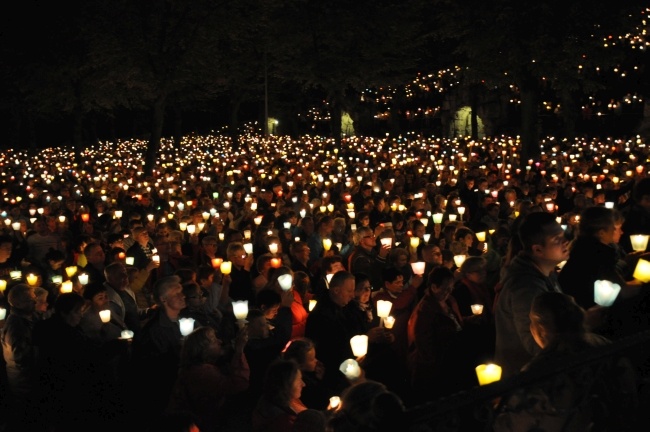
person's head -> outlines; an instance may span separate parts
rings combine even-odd
[[[635,202],[641,207],[650,213],[650,177],[645,177],[636,183],[633,189],[632,196]]]
[[[341,402],[340,409],[337,415],[344,415],[351,422],[356,425],[369,427],[373,421],[373,409],[374,401],[381,395],[388,393],[388,390],[385,385],[379,382],[371,380],[367,380],[358,384],[349,387],[345,389],[341,396]]]
[[[311,281],[309,276],[306,272],[300,271],[295,271],[293,280],[294,286],[294,290],[298,292],[303,300],[307,293],[311,293]]]
[[[367,303],[370,301],[372,289],[371,283],[369,278],[366,274],[362,273],[355,273],[355,299],[360,303]]]
[[[270,333],[269,323],[268,322],[263,311],[257,308],[251,308],[248,312],[246,319],[248,322],[249,339],[265,339],[269,337]]]
[[[298,241],[291,244],[290,249],[291,256],[296,258],[299,262],[303,263],[309,261],[310,249],[306,242],[302,241]]]
[[[196,310],[202,308],[206,301],[206,298],[202,289],[197,282],[189,281],[182,284],[183,289],[183,293],[185,297],[187,307],[192,310]]]
[[[275,318],[281,305],[282,299],[279,293],[272,289],[266,289],[266,288],[259,291],[256,296],[255,301],[256,305],[263,311],[267,319],[271,319]]]
[[[181,284],[191,281],[201,283],[198,275],[198,271],[194,269],[185,267],[186,268],[180,268],[175,270],[174,275],[179,276]],[[214,270],[210,267],[211,272],[214,273]]]
[[[362,226],[357,229],[356,233],[358,241],[359,246],[367,250],[372,249],[376,244],[376,239],[372,229],[367,226]]]
[[[11,257],[13,246],[13,241],[9,236],[3,235],[0,238],[0,263],[4,263]]]
[[[285,348],[282,353],[282,358],[286,360],[293,360],[298,364],[301,370],[311,372],[315,371],[317,364],[315,345],[311,339],[303,337],[300,338],[292,339]]]
[[[472,230],[466,227],[462,226],[457,228],[454,234],[453,239],[462,243],[468,248],[472,246],[474,239],[474,234]]]
[[[21,283],[14,286],[9,290],[8,297],[8,301],[11,307],[14,309],[27,314],[34,312],[36,303],[36,294],[35,296],[34,288],[26,284]]]
[[[226,252],[227,259],[232,262],[233,266],[238,268],[242,268],[245,264],[247,254],[242,243],[240,242],[233,242],[228,245]]]
[[[619,210],[613,209],[614,217],[614,226],[615,228],[613,238],[613,243],[619,243],[620,239],[624,233],[622,229],[622,225],[624,224],[625,219],[623,215]]]
[[[277,406],[288,408],[291,401],[300,398],[302,389],[305,385],[302,379],[302,374],[298,365],[295,361],[280,359],[273,362],[268,368],[264,380],[263,391],[264,397]]]
[[[322,236],[329,237],[333,231],[334,225],[334,221],[332,217],[328,215],[325,215],[320,218],[316,224],[315,228],[318,233]]]
[[[85,286],[83,293],[83,298],[89,301],[91,306],[94,311],[100,311],[108,308],[109,300],[106,287],[101,283],[95,282],[89,284]]]
[[[55,314],[62,318],[65,323],[71,327],[75,327],[80,323],[82,315],[82,308],[85,302],[84,298],[74,292],[69,293],[63,293],[58,296],[55,302],[54,307]]]
[[[207,235],[201,240],[201,244],[207,256],[214,256],[217,250],[217,237],[211,235]]]
[[[259,274],[268,274],[269,270],[271,270],[271,261],[274,256],[270,253],[265,253],[258,256],[256,260],[256,268]]]
[[[530,315],[530,330],[536,342],[541,348],[545,348],[551,345],[565,341],[570,341],[575,340],[585,334],[586,330],[584,325],[585,311],[578,305],[577,305],[572,297],[562,293],[552,292],[546,292],[535,297],[531,306]]]
[[[441,250],[439,246],[435,244],[426,244],[421,248],[422,259],[424,262],[436,265],[442,265],[442,254]]]
[[[585,209],[581,213],[578,229],[578,236],[588,238],[595,238],[603,243],[608,244],[613,243],[615,231],[615,215],[613,210],[605,207],[593,206]]]
[[[104,251],[100,243],[93,242],[87,245],[84,250],[84,254],[88,263],[92,264],[96,268],[102,269],[105,263],[105,259],[106,259]]]
[[[187,336],[183,344],[180,357],[180,367],[185,369],[202,364],[214,364],[222,354],[222,342],[218,337],[213,327],[205,326],[196,329]]]
[[[533,212],[524,217],[520,226],[518,235],[522,246],[522,251],[530,256],[538,262],[547,263],[550,265],[556,265],[561,262],[568,259],[569,252],[568,241],[562,228],[555,218],[553,214],[544,212]]]
[[[402,268],[408,265],[409,259],[409,255],[406,249],[399,247],[395,247],[390,250],[389,255],[389,261],[394,267],[398,268]]]
[[[486,276],[486,269],[487,263],[486,259],[480,256],[471,256],[467,257],[460,267],[461,276],[475,283],[484,283]]]
[[[394,295],[398,295],[403,291],[404,287],[404,277],[401,271],[394,267],[388,267],[383,270],[382,275],[382,279],[384,284],[383,288],[390,293]]]
[[[346,305],[354,298],[355,290],[355,278],[353,274],[346,271],[339,271],[333,275],[329,285],[329,295],[331,300],[336,304],[342,307]]]
[[[104,270],[104,275],[108,284],[112,287],[117,290],[125,289],[129,284],[129,280],[127,271],[125,265],[121,262],[113,262],[107,266]]]
[[[42,313],[47,311],[48,307],[48,297],[49,293],[45,288],[39,287],[35,287],[34,292],[36,297],[35,310],[36,312],[40,312]]]
[[[427,286],[431,294],[435,296],[438,301],[445,301],[448,297],[453,289],[454,277],[453,273],[448,267],[435,267],[427,276]]]
[[[182,291],[182,285],[181,285],[179,276],[167,276],[157,280],[153,288],[154,301],[160,306],[164,307],[166,311],[178,312],[186,307],[185,298]]]
[[[322,268],[326,274],[333,274],[346,269],[343,265],[342,258],[340,255],[334,255],[330,256],[327,256],[321,259]]]
[[[150,241],[150,237],[148,232],[147,229],[142,226],[137,226],[133,228],[132,233],[133,239],[134,241],[142,246],[146,246],[149,242]]]

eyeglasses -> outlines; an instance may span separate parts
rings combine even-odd
[[[365,239],[368,238],[375,238],[375,236],[373,235],[370,235],[366,236],[361,237]]]

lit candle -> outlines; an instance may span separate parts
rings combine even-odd
[[[111,316],[111,311],[107,309],[99,312],[99,314],[100,318],[103,323],[107,323],[110,322]]]
[[[88,213],[82,213],[81,216],[82,222],[86,223],[89,222],[90,216]]]
[[[465,261],[466,257],[465,255],[456,255],[452,258],[454,258],[455,265],[460,268],[464,261]]]
[[[644,283],[650,282],[650,262],[643,259],[639,259],[636,266],[632,277]]]
[[[620,285],[612,283],[611,281],[605,280],[596,280],[594,283],[594,302],[599,305],[605,307],[611,306],[614,302],[621,289]]]
[[[428,244],[428,243],[430,239],[431,234],[427,233],[426,232],[423,236],[424,243],[427,244]]]
[[[395,317],[391,316],[389,316],[383,319],[383,320],[385,328],[390,329],[392,329],[394,325],[395,321]]]
[[[385,300],[378,300],[377,303],[377,316],[381,318],[385,318],[389,316],[392,306],[392,302]]]
[[[123,252],[119,252],[118,255],[118,259],[121,260],[125,260],[126,256],[127,255]]]
[[[334,274],[333,273],[331,274],[326,274],[326,279],[328,286],[329,289],[329,283],[330,283],[332,278]]]
[[[329,408],[332,409],[337,409],[340,404],[340,397],[338,396],[331,396],[329,400]]]
[[[366,355],[368,347],[368,335],[357,335],[350,338],[350,343],[354,356],[358,358]]]
[[[26,278],[28,285],[32,286],[36,286],[39,277],[32,273],[31,273],[27,275]]]
[[[410,263],[414,274],[420,276],[424,274],[425,266],[425,262],[422,261],[418,262]]]
[[[125,264],[129,266],[133,266],[135,258],[133,257],[126,257],[125,262]]]
[[[323,247],[325,251],[329,251],[331,248],[332,244],[332,240],[328,238],[324,238],[322,241]]]
[[[634,251],[645,251],[647,247],[648,242],[650,235],[637,234],[635,235],[630,235],[630,237],[631,245]]]
[[[158,255],[153,255],[152,257],[152,261],[158,263],[160,263],[160,256]]]
[[[482,364],[476,367],[476,371],[480,386],[481,385],[486,385],[500,380],[501,376],[502,368],[495,364]]]
[[[283,291],[288,291],[292,288],[293,278],[291,274],[284,274],[279,276],[278,275],[277,281]]]
[[[418,247],[420,241],[419,237],[411,237],[410,240],[410,244],[411,248],[415,248],[414,249]]]
[[[232,267],[232,263],[229,261],[225,261],[221,263],[220,270],[223,275],[229,275],[231,272]]]
[[[244,239],[250,239],[251,237],[251,230],[245,230],[243,231],[244,237]]]
[[[442,222],[443,217],[443,213],[435,213],[433,216],[433,222],[436,224],[441,224]]]
[[[180,331],[183,337],[184,336],[188,336],[194,329],[195,320],[192,318],[180,318],[178,322],[179,322]]]
[[[5,308],[1,308],[0,306],[0,320],[5,320],[6,316],[6,312],[7,312]]]
[[[487,232],[484,231],[476,233],[477,240],[480,242],[485,242],[486,237],[486,233]]]
[[[254,217],[254,223],[259,226],[261,223],[263,219],[263,216],[261,215]]]
[[[281,258],[271,258],[271,267],[273,268],[277,268],[281,267],[282,263],[282,262]]]
[[[188,225],[187,222],[180,222],[179,224],[179,228],[181,231],[185,231],[186,230]]]
[[[216,269],[220,267],[222,262],[223,262],[223,259],[218,257],[216,258],[211,259],[211,263],[213,268]]]
[[[19,231],[21,227],[21,226],[20,222],[14,222],[10,225],[12,225],[12,227],[15,231]]]
[[[126,329],[121,332],[121,339],[132,339],[134,335],[134,332],[130,330]]]
[[[475,315],[481,315],[483,311],[483,305],[481,304],[472,304],[471,307],[472,313]]]
[[[119,219],[120,218],[121,218],[123,213],[122,210],[115,210],[114,215],[115,213],[115,217]]]
[[[84,273],[78,275],[78,279],[81,284],[84,285],[88,284],[89,279],[89,275]]]
[[[450,222],[452,222],[456,221],[457,217],[457,215],[455,214],[449,214],[448,217]]]
[[[308,308],[310,313],[315,307],[317,303],[317,300],[313,299],[310,299]]]
[[[22,277],[22,272],[19,270],[12,270],[14,271],[10,271],[9,275],[12,280],[20,280]]]
[[[385,238],[381,238],[380,241],[382,245],[383,246],[387,247],[391,247],[392,245],[393,240],[392,237],[389,237]]]
[[[268,245],[269,252],[272,254],[276,254],[278,251],[278,244],[276,243],[272,243]]]
[[[7,285],[7,281],[3,279],[0,279],[0,292],[4,292],[6,289]]]
[[[188,233],[188,234],[193,235],[196,231],[196,226],[193,224],[189,224],[191,225],[187,225],[186,229]]]
[[[614,202],[605,202],[605,208],[612,209],[614,208]]]
[[[61,275],[53,275],[51,279],[53,284],[57,284],[55,285],[61,284],[63,280]]]
[[[65,268],[66,273],[68,277],[72,277],[77,271],[77,266],[70,266]]]
[[[348,359],[340,364],[339,370],[349,379],[354,379],[358,378],[361,374],[361,369],[358,363],[355,359]]]

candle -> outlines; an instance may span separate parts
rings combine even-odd
[[[417,262],[411,263],[411,266],[414,274],[420,276],[424,274],[425,266],[425,262],[421,261]]]
[[[127,255],[123,252],[119,252],[118,255],[118,259],[121,260],[125,260],[126,256]]]
[[[332,240],[328,238],[324,238],[322,241],[323,247],[325,251],[329,251],[331,248],[332,244]]]
[[[245,230],[243,231],[244,237],[244,239],[250,239],[251,237],[251,230]]]
[[[119,219],[120,218],[121,218],[123,213],[122,210],[115,210],[114,215],[115,213],[115,217]]]
[[[611,306],[614,302],[621,289],[619,285],[607,280],[596,280],[594,284],[594,299],[595,303],[601,306],[607,307]]]
[[[22,277],[22,272],[19,270],[12,270],[14,271],[10,271],[9,275],[12,280],[20,280]]]
[[[386,238],[381,238],[380,241],[382,245],[383,246],[391,248],[393,240],[392,237],[388,237]]]
[[[337,409],[340,404],[340,397],[338,396],[331,396],[329,400],[329,408],[332,409]]]
[[[1,308],[0,306],[0,320],[5,320],[6,316],[6,312],[7,312],[5,308]]]
[[[358,358],[366,355],[368,347],[368,335],[357,335],[350,338],[350,343],[354,356]]]
[[[107,309],[99,312],[99,314],[100,318],[103,323],[107,323],[110,322],[111,316],[111,311]]]
[[[472,304],[471,307],[472,313],[475,315],[481,315],[483,311],[483,305],[481,304]]]
[[[605,202],[605,208],[612,209],[614,208],[614,202]]]
[[[389,314],[390,316],[390,311],[393,306],[393,303],[387,300],[378,300],[377,303],[377,316],[380,318],[386,318]]]
[[[650,235],[637,234],[635,235],[630,235],[630,237],[631,245],[634,251],[645,251],[647,247],[648,242]]]
[[[247,317],[248,311],[248,301],[246,300],[242,300],[240,301],[233,301],[232,304],[233,308],[233,312],[237,320],[243,320]]]
[[[31,273],[26,276],[26,280],[29,286],[36,286],[39,277],[32,273]]]
[[[10,225],[12,225],[12,227],[15,231],[19,231],[21,227],[21,226],[20,222],[14,222]]]
[[[182,335],[182,336],[186,336],[190,334],[194,329],[195,320],[192,318],[180,318],[178,322],[179,322],[180,331]]]
[[[427,233],[426,232],[423,236],[424,243],[427,244],[429,243],[430,238],[431,234]]]
[[[410,244],[411,248],[415,248],[414,249],[418,247],[420,241],[419,237],[411,237],[410,240]]]
[[[387,317],[383,319],[384,324],[385,328],[390,329],[392,329],[394,325],[395,321],[395,317],[391,316],[387,316]]]
[[[350,227],[352,232],[356,231],[357,227],[356,224],[351,224]]]
[[[223,275],[229,275],[231,272],[232,267],[232,263],[229,261],[225,261],[221,263],[220,270]]]
[[[436,224],[441,224],[442,222],[443,217],[443,213],[435,213],[433,216],[433,222]]]
[[[310,299],[309,302],[308,309],[309,307],[309,312],[313,311],[317,303],[317,300],[313,299]]]
[[[254,218],[254,223],[259,226],[261,223],[263,219],[263,215],[259,215]]]
[[[455,265],[458,267],[462,267],[461,266],[467,257],[464,255],[456,255],[452,258],[454,258]]]
[[[7,285],[7,281],[3,279],[0,279],[0,292],[4,292],[6,289]]]
[[[121,332],[121,339],[132,339],[134,335],[134,332],[130,330],[126,329]]]
[[[644,283],[650,282],[650,262],[643,259],[639,259],[636,266],[632,277]]]
[[[211,259],[211,263],[213,268],[215,269],[220,267],[222,262],[223,262],[223,259],[218,257],[216,258]]]
[[[160,263],[160,256],[158,255],[153,255],[152,257],[152,261],[158,263]]]
[[[84,285],[88,284],[89,279],[89,275],[84,273],[80,274],[79,273],[78,279],[81,284]]]
[[[61,284],[63,280],[62,276],[58,275],[53,275],[51,279],[53,284],[57,284],[55,285]]]
[[[282,259],[280,258],[271,258],[270,262],[272,268],[277,268],[281,267],[282,263]]]
[[[326,280],[329,288],[329,283],[330,283],[332,278],[334,274],[333,273],[331,274],[326,274]]]
[[[477,240],[480,242],[485,242],[486,237],[486,233],[487,232],[484,231],[476,233]]]
[[[456,221],[457,217],[457,215],[455,214],[449,214],[448,217],[450,222],[452,222]]]
[[[188,224],[185,222],[180,222],[179,224],[179,228],[181,231],[185,231],[187,228]]]
[[[243,246],[246,253],[250,255],[251,254],[253,253],[253,244],[249,242],[248,243],[244,243]]]
[[[187,225],[186,229],[188,233],[188,234],[193,235],[196,231],[196,226],[194,224],[190,224],[188,225]]]
[[[290,274],[284,274],[279,276],[278,275],[277,281],[283,291],[288,291],[291,289],[293,281],[293,276]]]
[[[355,359],[348,359],[340,364],[339,370],[349,379],[354,379],[358,378],[361,374],[361,369],[358,363]]]
[[[126,265],[131,266],[135,265],[134,264],[134,257],[126,257],[125,261]]]
[[[476,367],[476,371],[480,386],[481,385],[486,385],[500,380],[501,376],[502,368],[495,364],[482,364]]]
[[[77,266],[70,266],[65,268],[66,273],[68,277],[72,277],[77,271]]]
[[[63,281],[65,282],[61,283],[61,286],[60,290],[61,294],[72,292],[72,281]]]
[[[278,244],[276,243],[272,243],[270,244],[269,245],[269,253],[270,251],[273,255],[274,254],[278,253]]]
[[[82,222],[86,223],[89,222],[90,216],[88,213],[82,213],[81,216]]]

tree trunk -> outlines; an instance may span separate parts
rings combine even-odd
[[[541,154],[539,143],[539,114],[538,110],[539,90],[537,82],[532,79],[527,79],[520,85],[521,107],[521,156],[520,160],[523,167],[529,159],[538,159]]]
[[[160,94],[154,103],[152,111],[152,123],[150,140],[146,150],[144,171],[145,175],[153,175],[153,173],[160,144],[164,122],[164,118],[166,103],[166,95]]]

